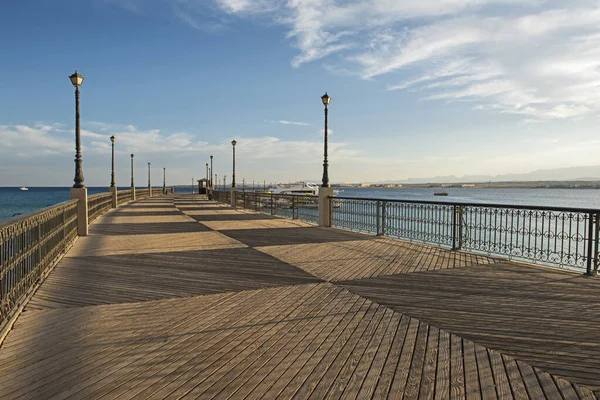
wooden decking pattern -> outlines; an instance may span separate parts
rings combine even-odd
[[[367,278],[388,275],[405,274],[415,272],[462,267],[474,265],[485,265],[497,262],[494,258],[466,252],[460,252],[427,245],[386,238],[371,238],[370,240],[329,242],[321,243],[257,247],[260,251],[296,266],[327,281],[340,281]]]
[[[598,281],[567,272],[504,262],[497,259],[402,241],[313,226],[237,210],[190,195],[146,198],[119,208],[96,220],[88,237],[80,238],[33,297],[0,349],[0,398],[52,399],[157,399],[168,398],[233,399],[342,398],[365,399],[597,399],[600,380]]]

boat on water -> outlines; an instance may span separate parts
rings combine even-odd
[[[434,192],[434,196],[448,196],[448,192]]]
[[[23,191],[27,191],[30,190],[26,187],[20,187],[20,190]]]
[[[273,194],[289,195],[308,196],[314,196],[318,195],[319,190],[320,186],[316,184],[308,182],[300,182],[292,184],[278,185],[274,187],[267,189],[267,192]],[[333,190],[335,196],[340,192],[338,190]]]

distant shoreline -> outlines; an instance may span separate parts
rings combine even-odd
[[[437,183],[433,182],[427,183],[368,183],[346,184],[332,184],[332,186],[339,188],[432,188],[466,188],[471,189],[494,188],[500,189],[505,188],[543,189],[600,189],[600,181],[508,181],[503,182],[471,182],[449,183]]]

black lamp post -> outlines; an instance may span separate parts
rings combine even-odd
[[[131,159],[131,188],[135,187],[134,186],[134,154],[132,154],[130,155]]]
[[[76,88],[75,92],[76,106],[76,122],[75,133],[76,147],[75,168],[74,188],[85,188],[84,181],[82,162],[81,148],[80,133],[80,94],[79,87],[82,83],[84,79],[83,75],[78,74],[77,69],[75,73],[70,76],[69,77],[72,83]]]
[[[110,137],[112,149],[112,153],[111,172],[111,182],[110,187],[115,187],[115,181],[114,162],[114,154],[115,156],[114,149],[115,137],[114,135]]]
[[[211,154],[210,159],[210,184],[211,190],[213,186],[212,182],[213,170],[213,157]]]
[[[151,164],[152,163],[148,162],[148,186],[149,194],[150,196],[151,186],[151,181],[150,170]]]
[[[330,102],[331,98],[327,93],[321,97],[324,108],[325,119],[324,138],[324,157],[323,168],[322,187],[329,187],[328,164],[328,106]]]
[[[223,190],[226,190],[226,175],[224,175],[223,182]]]
[[[163,194],[166,194],[166,167],[163,167]]]
[[[234,140],[232,140],[231,145],[232,143],[233,155],[233,165],[232,184],[232,188],[234,188],[236,187],[235,178],[235,147],[237,142]]]

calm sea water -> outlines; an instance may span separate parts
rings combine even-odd
[[[340,191],[339,196],[346,197],[440,201],[472,203],[510,204],[540,206],[572,207],[600,209],[600,190],[588,189],[525,189],[441,188],[347,188]],[[19,213],[23,214],[35,211],[68,200],[70,196],[70,187],[30,187],[28,191],[20,191],[18,187],[0,188],[0,220],[5,220]],[[88,187],[88,195],[108,192],[108,187]],[[448,193],[447,197],[433,196],[434,192],[443,191]],[[175,192],[188,193],[187,188],[177,188]],[[129,188],[120,188],[124,190]]]

